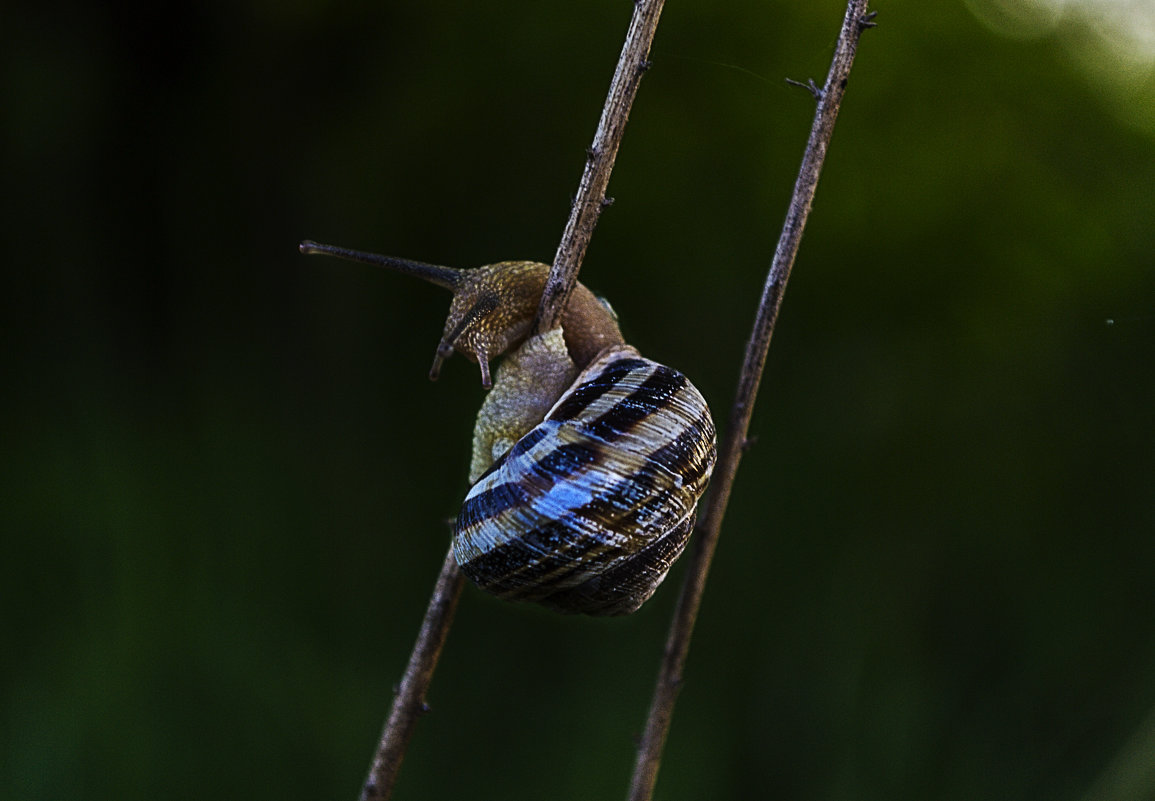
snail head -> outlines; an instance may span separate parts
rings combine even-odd
[[[430,372],[430,379],[437,380],[443,362],[456,351],[480,365],[483,386],[488,389],[493,385],[488,362],[516,346],[528,336],[548,275],[549,265],[527,261],[502,262],[464,270],[346,249],[305,240],[298,249],[305,254],[323,254],[374,265],[417,277],[452,291],[454,296]]]
[[[484,388],[492,387],[488,361],[499,356],[521,343],[529,333],[550,270],[546,264],[526,261],[511,261],[487,265],[475,269],[460,271],[460,277],[430,374],[431,379],[436,379],[443,361],[456,351],[479,364]]]

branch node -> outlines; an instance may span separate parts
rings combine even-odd
[[[784,81],[789,85],[801,88],[806,90],[812,94],[816,101],[821,101],[823,98],[823,90],[817,86],[813,79],[808,79],[805,83],[788,78]]]
[[[865,30],[871,28],[877,27],[877,22],[874,21],[878,14],[878,11],[871,11],[859,17],[857,23],[860,30]]]

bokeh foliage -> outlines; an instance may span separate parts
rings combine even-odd
[[[8,10],[2,80],[5,256],[0,577],[6,589],[0,796],[25,799],[354,798],[419,621],[464,484],[471,416],[482,395],[475,367],[454,359],[436,385],[425,380],[449,296],[363,267],[297,256],[294,244],[306,237],[464,267],[513,257],[551,260],[628,20],[629,3],[265,2],[30,4]],[[996,35],[960,3],[878,2],[880,27],[864,40],[771,354],[752,433],[710,582],[657,792],[660,799],[1083,799],[1155,704],[1155,137],[1128,108],[1151,97],[1151,80],[1128,101],[1071,53],[1075,29],[1024,40]],[[692,376],[724,424],[741,354],[813,111],[811,97],[781,81],[825,75],[843,4],[681,1],[668,4],[583,278],[613,300],[631,342]],[[569,618],[492,601],[468,587],[395,798],[586,799],[622,797],[679,578],[634,617],[607,621]]]

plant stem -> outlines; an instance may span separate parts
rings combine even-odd
[[[873,25],[873,14],[866,14],[867,0],[850,0],[825,86],[816,93],[817,108],[793,194],[770,269],[765,282],[752,333],[748,341],[729,423],[703,517],[669,632],[645,728],[639,747],[628,798],[632,801],[648,801],[652,795],[688,651],[691,635],[736,472],[746,443],[753,408],[771,338],[828,147],[862,30]]]
[[[642,76],[650,65],[647,59],[665,0],[635,0],[633,15],[592,144],[588,151],[584,170],[568,221],[558,248],[539,308],[534,331],[540,333],[554,328],[577,280],[577,274],[602,209],[612,203],[605,194],[630,111]]]
[[[390,796],[406,749],[419,717],[428,710],[425,696],[452,621],[463,583],[463,578],[450,547],[445,559],[402,680],[396,691],[374,760],[360,796],[361,801],[376,801]]]
[[[630,25],[571,212],[539,308],[534,331],[541,332],[555,328],[575,283],[580,265],[602,207],[608,204],[604,195],[641,76],[649,66],[646,60],[664,0],[636,1]],[[430,600],[422,626],[388,716],[371,769],[362,790],[361,801],[387,799],[391,794],[405,751],[419,717],[428,709],[424,699],[452,620],[464,580],[450,548]]]

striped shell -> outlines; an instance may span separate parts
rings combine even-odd
[[[506,599],[533,601],[561,611],[603,615],[634,612],[654,592],[685,545],[694,524],[696,504],[707,483],[716,458],[715,428],[703,397],[681,373],[639,356],[632,347],[609,348],[587,367],[535,428],[525,435],[474,484],[464,502],[454,530],[454,553],[461,570],[483,589]]]

